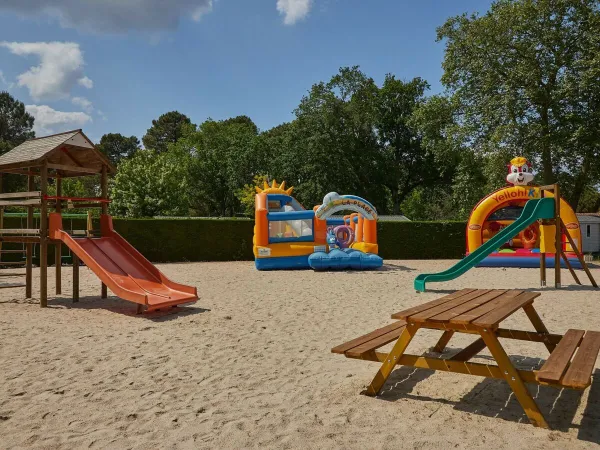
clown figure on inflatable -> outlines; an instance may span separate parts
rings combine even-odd
[[[281,269],[310,268],[317,270],[359,270],[379,268],[384,262],[378,255],[377,232],[377,211],[368,201],[354,195],[340,195],[334,192],[326,194],[322,205],[315,206],[312,210],[306,210],[291,194],[293,188],[285,188],[285,181],[278,185],[274,179],[271,185],[265,183],[263,188],[256,187],[255,222],[253,244],[256,268],[260,270]],[[351,214],[334,218],[333,214],[351,210]]]

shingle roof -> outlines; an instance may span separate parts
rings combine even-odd
[[[49,136],[37,138],[26,141],[4,154],[0,156],[0,166],[18,163],[33,162],[43,157],[68,140],[81,131],[80,129]]]
[[[60,176],[79,176],[100,173],[103,167],[114,173],[115,169],[105,155],[95,148],[93,144],[80,129],[57,134],[33,139],[24,142],[3,155],[0,156],[0,172],[13,172],[34,167],[40,167],[44,162]]]

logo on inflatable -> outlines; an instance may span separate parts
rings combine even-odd
[[[472,224],[467,227],[471,230],[476,231],[481,229],[482,228],[481,225],[477,224]]]
[[[522,157],[514,157],[510,162],[507,167],[508,167],[508,174],[506,178],[507,182],[514,186],[523,186],[528,184],[533,180],[534,176],[532,173],[532,167],[530,163],[526,158]]]
[[[370,220],[377,220],[377,213],[374,207],[367,201],[359,197],[350,195],[340,195],[334,191],[326,195],[323,200],[323,204],[316,210],[315,215],[318,219],[325,219],[337,212],[345,210],[351,210],[363,214],[364,217]]]
[[[565,225],[565,226],[567,229],[571,229],[572,230],[577,229],[579,228],[579,224],[572,222],[570,222]]]

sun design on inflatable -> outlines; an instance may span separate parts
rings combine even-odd
[[[291,195],[294,188],[292,186],[285,190],[285,180],[279,186],[274,178],[270,186],[265,180],[264,185],[262,189],[258,186],[256,186],[256,193],[278,194]]]

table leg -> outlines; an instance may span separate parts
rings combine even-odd
[[[532,304],[523,307],[524,310],[538,334],[547,335],[550,333],[543,323],[540,317],[535,309]],[[548,342],[545,339],[544,344],[550,353],[555,349],[556,345]]]
[[[549,428],[545,419],[521,378],[518,372],[513,365],[494,332],[491,330],[483,330],[479,333],[496,361],[506,380],[509,384],[519,402],[533,425],[544,428]]]
[[[403,354],[419,328],[416,324],[412,323],[407,325],[385,360],[365,393],[370,396],[377,396],[400,358]]]
[[[468,361],[473,357],[483,350],[486,346],[485,342],[480,338],[462,350],[451,358],[448,360],[455,361],[460,361],[464,362]]]
[[[437,343],[433,348],[434,353],[435,352],[442,353],[450,340],[454,333],[454,331],[452,330],[445,330]]]

